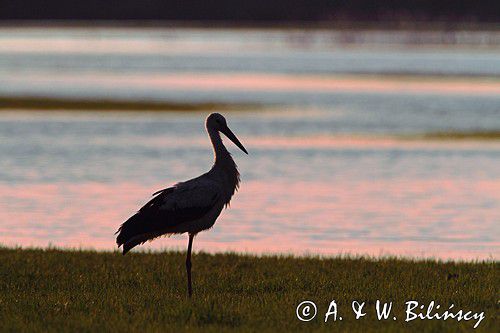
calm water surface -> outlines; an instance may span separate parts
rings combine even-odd
[[[197,242],[197,249],[335,254],[340,252],[466,258],[487,258],[499,255],[500,187],[500,143],[491,142],[436,142],[310,134],[316,126],[302,121],[303,116],[283,118],[281,110],[263,115],[229,113],[230,124],[250,151],[248,157],[230,145],[242,174],[243,183],[229,210],[225,211],[213,230],[200,236]],[[113,249],[113,234],[119,224],[138,208],[154,190],[202,173],[210,167],[211,151],[203,127],[201,114],[81,114],[76,117],[66,113],[45,115],[15,113],[0,117],[0,153],[0,232],[3,244],[48,245]],[[156,248],[184,246],[184,238],[174,237],[147,245]],[[320,120],[319,112],[305,118]],[[294,129],[295,135],[284,135],[287,129]]]
[[[479,131],[500,129],[500,53],[498,47],[448,48],[432,45],[412,50],[383,41],[394,40],[384,35],[358,37],[364,42],[345,46],[338,35],[323,33],[262,32],[177,30],[0,30],[0,94],[7,97],[21,95],[123,98],[194,102],[251,102],[263,105],[258,109],[224,111],[232,128],[250,152],[248,157],[228,143],[242,174],[242,188],[211,231],[199,235],[194,247],[200,251],[232,250],[256,253],[271,252],[429,256],[444,258],[500,258],[500,142],[496,140],[409,140],[404,137],[439,131]],[[9,245],[114,248],[114,231],[156,190],[203,173],[211,167],[211,150],[202,123],[209,111],[192,113],[7,111],[0,113],[0,243]],[[178,236],[149,243],[145,248],[185,248],[185,237]],[[412,76],[408,80],[393,74]],[[447,75],[446,82],[438,75]]]

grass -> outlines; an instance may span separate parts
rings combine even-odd
[[[191,103],[150,101],[146,100],[142,101],[138,100],[96,100],[65,98],[27,97],[4,97],[0,96],[0,110],[38,110],[42,111],[53,110],[73,110],[96,111],[113,111],[117,110],[122,111],[193,111],[236,110],[244,109],[243,110],[259,108],[258,104],[240,104],[207,102],[205,103]]]
[[[416,332],[444,332],[471,331],[475,321],[466,322],[427,320],[404,321],[404,301],[417,300],[425,304],[435,299],[445,310],[453,302],[456,308],[478,312],[484,311],[486,317],[475,331],[492,332],[498,327],[499,263],[495,261],[485,262],[441,262],[430,260],[415,261],[391,258],[377,260],[366,258],[301,258],[277,256],[258,257],[232,254],[194,254],[193,262],[194,296],[190,301],[186,296],[184,254],[177,252],[151,253],[132,253],[124,257],[116,252],[74,251],[0,248],[0,331],[69,332],[113,331],[132,332],[138,331],[175,332],[191,331],[199,332],[251,331],[271,332],[336,331],[393,332],[411,329]],[[300,322],[295,315],[296,306],[303,300],[312,300],[318,305],[318,316],[310,322]],[[394,302],[394,314],[399,320],[378,321],[375,317],[374,303],[377,299]],[[344,321],[323,321],[328,304],[335,298]],[[349,304],[353,300],[366,301],[366,316],[356,321]]]
[[[493,141],[500,140],[500,130],[453,130],[451,131],[443,131],[431,132],[419,134],[402,134],[394,136],[398,139],[414,141],[414,140],[421,141],[429,140],[432,141]]]
[[[479,130],[477,131],[460,131],[438,132],[428,133],[422,136],[425,139],[448,140],[500,140],[500,130],[485,130],[483,131]]]

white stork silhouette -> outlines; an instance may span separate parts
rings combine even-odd
[[[228,205],[233,195],[239,186],[240,178],[236,164],[223,144],[219,131],[224,134],[244,152],[248,154],[245,148],[229,128],[224,117],[218,113],[211,113],[206,120],[206,128],[214,150],[214,165],[207,173],[187,181],[178,183],[171,187],[159,191],[153,194],[153,198],[136,213],[120,226],[117,232],[117,240],[118,247],[122,246],[124,255],[133,248],[149,240],[165,235],[188,233],[189,237],[186,262],[188,285],[188,296],[192,296],[191,271],[191,254],[193,239],[196,234],[212,227],[224,207]]]

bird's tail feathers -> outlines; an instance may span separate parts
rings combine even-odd
[[[123,246],[123,254],[126,254],[131,249],[142,242],[133,241],[136,239],[142,234],[138,216],[137,212],[136,214],[131,217],[126,221],[122,224],[115,234],[118,234],[116,240],[118,247]]]
[[[164,230],[160,230],[150,231],[144,230],[144,222],[137,212],[125,222],[123,223],[115,234],[118,234],[116,241],[118,247],[122,247],[123,255],[124,255],[136,246],[143,244],[156,238],[162,236],[169,236],[175,232],[169,233]]]

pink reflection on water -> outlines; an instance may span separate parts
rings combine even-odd
[[[455,78],[451,80],[430,78],[376,77],[366,77],[343,75],[324,76],[316,75],[294,75],[259,73],[186,73],[164,74],[98,74],[94,73],[90,74],[81,73],[77,75],[62,73],[58,73],[49,77],[32,74],[24,74],[8,77],[8,82],[19,84],[28,83],[39,85],[85,85],[104,88],[157,89],[191,91],[253,91],[276,92],[311,92],[315,93],[352,92],[382,93],[401,94],[409,93],[413,94],[492,95],[500,95],[500,83],[496,81],[469,78],[463,79]]]
[[[385,149],[402,148],[406,149],[433,150],[437,148],[444,149],[479,148],[488,149],[486,148],[498,149],[500,145],[497,141],[493,140],[489,141],[485,140],[459,140],[427,139],[398,137],[380,136],[354,136],[350,134],[344,136],[340,135],[301,137],[283,137],[271,136],[253,137],[245,138],[245,143],[261,148],[288,148],[292,149],[301,148],[327,148],[331,149],[346,148],[368,149],[370,148]],[[203,142],[199,140],[200,145]]]
[[[195,250],[214,251],[231,250],[256,253],[287,252],[298,254],[336,254],[343,253],[376,255],[389,254],[408,256],[469,259],[478,258],[499,258],[500,180],[490,181],[444,180],[388,180],[338,181],[333,184],[317,182],[266,182],[254,181],[244,182],[230,209],[224,212],[214,228],[199,235],[195,243]],[[162,186],[147,186],[135,183],[108,184],[94,183],[80,184],[58,183],[48,184],[0,185],[0,243],[8,245],[80,247],[110,250],[114,248],[114,232],[123,221],[145,202],[153,190]],[[185,248],[185,237],[176,236],[169,239],[162,239],[146,245],[145,248]]]

